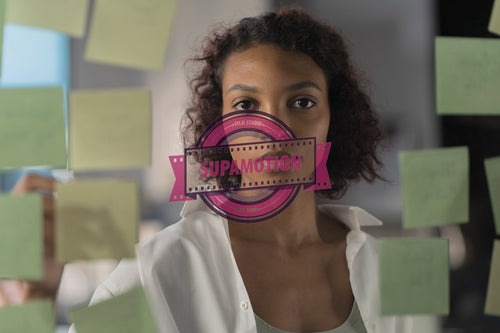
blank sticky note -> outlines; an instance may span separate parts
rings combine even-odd
[[[379,240],[381,313],[385,315],[422,314],[448,314],[449,310],[449,248],[447,239],[438,239],[395,238],[393,239],[383,239]]]
[[[469,215],[469,160],[467,147],[453,147],[424,150],[401,152],[399,157],[403,202],[403,224],[404,228],[428,227],[467,222]]]
[[[76,37],[83,37],[85,33],[89,0],[8,0],[7,11],[7,22],[37,27],[54,30]]]
[[[2,62],[2,58],[3,36],[3,30],[5,19],[6,0],[0,0],[0,76],[1,74]]]
[[[157,331],[155,323],[146,297],[142,288],[137,288],[118,296],[95,305],[70,312],[69,317],[74,324],[78,333],[134,333],[138,332],[145,333],[156,333]]]
[[[490,269],[488,289],[486,298],[485,313],[492,315],[500,316],[500,240],[496,240],[494,243]]]
[[[14,278],[37,279],[42,278],[43,252],[43,233],[42,210],[42,200],[40,194],[28,194],[20,196],[11,196],[7,194],[0,194],[0,278]]]
[[[70,112],[69,127],[69,165],[72,170],[124,169],[142,168],[150,165],[151,157],[151,99],[150,92],[146,90],[109,90],[73,91],[69,97]]]
[[[495,0],[492,10],[489,23],[488,30],[492,33],[499,35],[500,35],[500,0]]]
[[[63,263],[80,259],[97,259],[135,257],[134,247],[138,238],[138,221],[139,217],[138,198],[138,190],[135,182],[122,180],[102,180],[85,180],[63,184],[59,183],[56,186],[57,193],[56,210],[56,255],[58,262]]]
[[[484,161],[489,191],[491,204],[496,228],[496,233],[500,235],[500,157],[496,157],[494,158],[489,158]]]
[[[437,113],[441,115],[491,115],[500,114],[500,96],[498,88],[500,84],[500,68],[499,64],[500,54],[500,44],[497,39],[450,37],[436,37],[435,42],[436,101]]]
[[[66,167],[66,149],[65,122],[63,98],[63,87],[50,88],[1,89],[0,90],[0,168],[16,168],[26,166],[41,166]]]
[[[160,70],[163,66],[171,24],[174,16],[175,0],[96,0],[94,7],[90,29],[85,52],[85,60],[149,70]]]
[[[53,303],[49,300],[39,300],[26,303],[22,305],[5,307],[0,308],[0,333],[25,333],[29,332],[44,333],[54,333],[54,326]]]

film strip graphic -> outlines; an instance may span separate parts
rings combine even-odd
[[[316,144],[316,137],[263,142],[246,143],[185,149],[185,155],[170,156],[170,160],[176,176],[176,181],[169,201],[185,201],[194,199],[199,194],[208,195],[233,191],[239,191],[255,189],[271,189],[302,186],[307,190],[332,188],[326,167],[326,162],[332,143],[322,143]],[[224,181],[220,181],[223,177],[229,177]]]

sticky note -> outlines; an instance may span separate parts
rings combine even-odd
[[[381,311],[382,315],[423,314],[436,314],[443,315],[449,313],[449,253],[448,240],[436,238],[429,239],[403,238],[379,239],[379,254]]]
[[[86,180],[56,185],[57,196],[56,207],[56,257],[58,262],[63,263],[80,259],[88,260],[113,258],[134,257],[135,253],[134,248],[138,238],[138,221],[139,217],[138,198],[138,191],[136,183],[131,181],[101,179],[99,180]]]
[[[486,298],[485,313],[492,315],[500,316],[500,240],[496,240],[494,243],[490,269],[489,280],[488,288]]]
[[[148,90],[106,90],[74,91],[70,93],[69,98],[70,113],[69,122],[69,167],[73,170],[124,169],[140,168],[150,165],[151,159],[151,95]]]
[[[7,14],[6,16],[7,22],[37,27],[54,30],[76,37],[83,37],[85,33],[89,0],[7,0]]]
[[[500,44],[497,39],[479,38],[445,37],[436,37],[435,42],[436,102],[437,113],[441,115],[491,115],[500,114],[500,95],[497,90],[500,85],[500,68],[499,64],[500,54]]]
[[[90,28],[85,51],[85,60],[90,61],[148,70],[160,70],[163,66],[171,24],[174,16],[175,0],[96,0],[94,6]]]
[[[488,30],[492,33],[499,35],[500,35],[500,0],[495,0],[492,10],[489,23]]]
[[[32,301],[22,305],[5,307],[0,308],[0,333],[24,333],[28,332],[47,333],[54,333],[54,326],[53,303],[49,300],[42,300]]]
[[[403,224],[404,228],[428,227],[467,222],[469,217],[469,160],[467,147],[452,147],[433,149],[401,152],[399,157],[403,202]]]
[[[3,30],[5,19],[6,0],[0,0],[0,76],[1,74],[2,62],[2,58],[3,36]]]
[[[500,235],[500,155],[499,157],[491,158],[484,160],[485,168],[489,191],[491,204],[496,228],[496,233]]]
[[[16,168],[26,166],[41,166],[66,167],[66,146],[63,92],[62,87],[46,88],[0,89],[0,168]]]
[[[74,324],[78,333],[134,333],[138,332],[145,333],[156,333],[157,329],[146,297],[142,288],[136,288],[126,293],[105,301],[86,308],[75,310],[69,313],[69,317]]]
[[[0,278],[11,278],[38,279],[42,277],[43,269],[43,231],[42,208],[42,200],[40,194],[28,194],[20,196],[11,196],[7,194],[0,194]]]

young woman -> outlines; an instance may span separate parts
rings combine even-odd
[[[200,200],[187,202],[183,210],[181,220],[137,246],[137,261],[122,262],[106,281],[96,290],[92,303],[96,303],[142,284],[147,292],[160,332],[317,332],[344,333],[365,332],[404,333],[412,331],[409,317],[380,316],[378,284],[378,261],[376,241],[360,229],[364,225],[380,225],[379,220],[357,207],[317,204],[317,195],[340,198],[351,183],[363,178],[370,181],[378,177],[377,168],[380,164],[376,154],[377,147],[382,138],[379,122],[362,87],[362,83],[352,66],[342,38],[334,29],[312,18],[301,10],[284,9],[257,17],[244,19],[232,27],[217,29],[206,39],[200,56],[194,60],[202,65],[197,75],[192,79],[193,101],[186,114],[185,130],[187,146],[192,145],[208,125],[220,116],[239,110],[258,110],[276,116],[289,126],[298,137],[316,137],[317,142],[332,142],[332,149],[327,164],[332,184],[332,190],[301,191],[287,209],[278,215],[260,223],[240,223],[224,219],[210,211]]]

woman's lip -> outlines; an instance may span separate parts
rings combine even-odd
[[[283,156],[287,156],[290,158],[291,158],[291,154],[285,151],[271,151],[266,153],[259,157],[263,159],[264,159],[268,157],[272,157],[273,158],[277,156],[279,158],[281,158]]]

